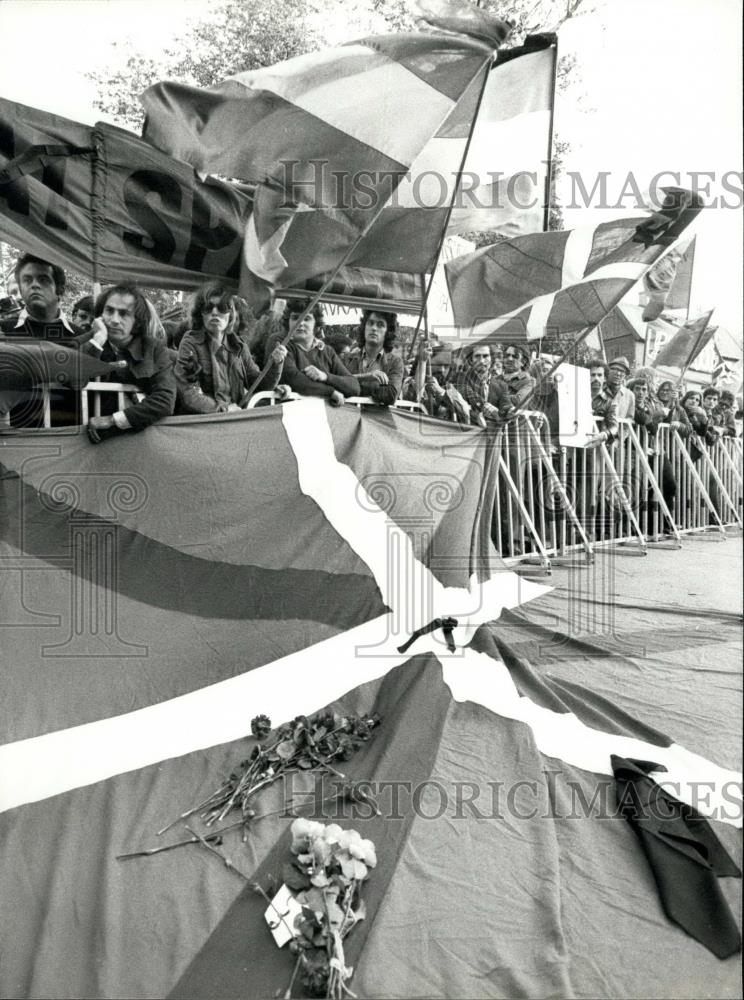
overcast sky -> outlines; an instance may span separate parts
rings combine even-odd
[[[741,3],[737,0],[600,0],[599,12],[567,23],[560,31],[560,51],[578,56],[580,80],[557,104],[556,129],[572,146],[565,168],[582,179],[586,191],[591,191],[600,172],[609,172],[605,187],[611,203],[616,203],[631,171],[639,190],[645,193],[659,171],[679,172],[684,187],[693,183],[690,172],[713,172],[715,180],[699,179],[699,185],[709,184],[709,196],[739,206],[706,209],[695,226],[699,234],[693,304],[698,309],[717,307],[716,321],[742,335],[742,212],[738,197],[722,188],[723,175],[742,171],[742,128]],[[128,40],[143,54],[154,56],[182,29],[186,16],[197,16],[206,6],[203,0],[4,0],[0,5],[0,96],[92,124],[100,116],[93,107],[94,87],[85,77],[85,70],[119,66],[128,50]],[[600,209],[583,207],[579,184],[568,177],[560,190],[568,206],[575,191],[579,207],[565,210],[566,224],[571,227],[633,211],[632,199],[626,197],[621,208]],[[329,42],[343,40],[358,28],[336,21]],[[741,189],[741,180],[728,183]]]

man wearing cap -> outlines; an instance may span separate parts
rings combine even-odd
[[[626,357],[621,356],[611,360],[608,364],[606,387],[607,394],[612,398],[615,405],[617,419],[627,418],[633,420],[635,413],[635,394],[626,387],[624,383],[630,371],[630,365]]]

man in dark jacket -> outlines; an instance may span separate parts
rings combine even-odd
[[[173,369],[173,357],[167,346],[162,328],[154,309],[137,287],[129,284],[121,284],[108,289],[96,300],[93,338],[81,349],[103,361],[120,363],[121,381],[135,385],[145,398],[109,415],[89,418],[88,433],[91,441],[96,444],[108,437],[129,431],[141,431],[163,417],[173,414],[176,398],[176,385]]]

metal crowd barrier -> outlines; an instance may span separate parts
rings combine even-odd
[[[615,441],[592,448],[564,447],[551,440],[548,421],[540,411],[522,411],[494,432],[496,490],[491,522],[492,541],[504,559],[511,565],[529,559],[549,572],[552,559],[582,551],[590,562],[599,547],[630,545],[645,553],[647,543],[670,539],[681,545],[682,535],[712,531],[725,539],[726,529],[743,527],[744,489],[742,442],[739,438],[721,437],[709,447],[697,435],[682,436],[678,427],[662,424],[654,436],[627,420],[621,420]],[[92,381],[81,390],[81,422],[86,425],[91,414],[100,416],[102,395],[116,393],[118,410],[139,397],[136,387],[122,383]],[[273,390],[254,394],[247,409],[302,397],[295,392],[281,401]],[[50,385],[41,387],[44,427],[51,427]],[[398,399],[393,408],[426,414],[423,404]],[[370,397],[353,397],[346,402],[359,407],[378,406]]]
[[[547,425],[540,414],[524,412],[497,434],[499,479],[492,523],[492,536],[497,549],[509,563],[535,557],[548,570],[550,559],[582,549],[589,557],[596,548],[631,545],[644,554],[648,542],[671,540],[681,545],[683,534],[713,531],[725,539],[727,527],[742,528],[744,489],[741,440],[723,437],[710,447],[694,435],[684,439],[676,428],[661,424],[655,436],[628,420],[620,420],[615,441],[592,448],[550,446]]]

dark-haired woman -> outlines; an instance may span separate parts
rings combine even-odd
[[[234,295],[220,282],[210,282],[199,290],[194,297],[191,310],[191,327],[180,342],[175,368],[180,412],[189,414],[223,412],[240,409],[247,392],[261,373],[246,344],[238,335],[240,316]],[[260,390],[272,390],[279,384],[287,349],[276,343],[271,353],[271,367],[256,388]]]
[[[349,371],[357,376],[362,393],[369,396],[382,405],[392,405],[400,394],[404,375],[403,360],[393,349],[397,339],[398,331],[397,317],[395,313],[364,309],[357,333],[357,339],[360,350],[358,354],[348,359],[347,364]]]

